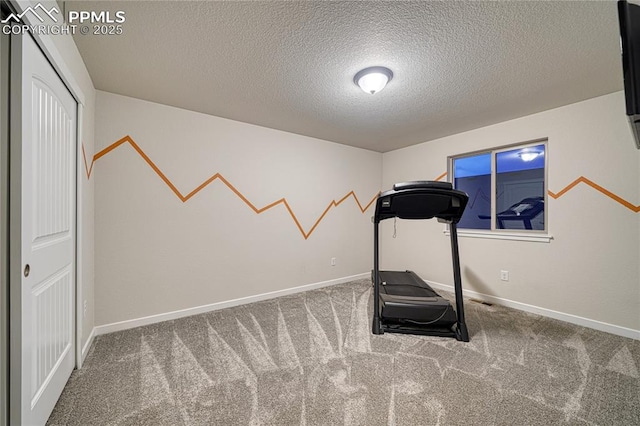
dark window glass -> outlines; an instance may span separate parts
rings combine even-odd
[[[545,186],[544,182],[545,174],[545,145],[539,145],[529,147],[500,152],[496,154],[496,208],[495,229],[521,229],[544,230],[544,196]]]
[[[537,144],[504,150],[492,150],[482,153],[457,157],[452,159],[453,184],[455,188],[466,192],[469,196],[469,202],[458,227],[464,229],[487,230],[513,229],[518,230],[545,230],[545,210],[546,188],[545,178],[546,158],[546,144]],[[491,194],[493,185],[495,185],[495,193]]]
[[[461,219],[458,225],[459,228],[474,229],[491,229],[491,153],[485,153],[476,155],[454,159],[453,163],[454,175],[454,187],[465,192],[469,195],[469,202]]]

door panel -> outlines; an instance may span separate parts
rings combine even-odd
[[[32,83],[33,168],[32,215],[33,220],[32,231],[34,245],[38,247],[65,239],[71,238],[71,212],[69,208],[71,199],[70,195],[72,190],[69,171],[72,159],[72,143],[71,139],[72,131],[72,119],[55,95],[55,90],[42,81],[38,77],[34,77]]]
[[[21,249],[22,269],[20,293],[21,366],[20,377],[20,423],[32,425],[45,424],[74,367],[75,257],[75,168],[77,104],[46,58],[29,35],[12,38],[13,61],[19,61],[22,91],[18,103],[21,114],[19,138],[21,153]]]
[[[42,392],[46,390],[46,386],[52,375],[59,368],[58,363],[63,361],[68,352],[72,350],[71,316],[67,313],[71,312],[72,290],[72,282],[73,274],[69,265],[53,275],[31,290],[31,302],[33,308],[32,317],[33,324],[32,335],[32,340],[39,343],[33,346],[31,384],[32,404],[37,402]]]

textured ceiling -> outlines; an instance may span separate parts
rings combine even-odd
[[[76,42],[97,89],[277,129],[383,152],[622,90],[622,79],[616,1],[446,2],[331,2],[323,1],[277,2],[237,2],[159,1],[117,2],[73,1],[64,3],[65,10],[126,11],[123,36],[74,35]],[[395,77],[383,91],[373,96],[363,93],[353,82],[354,73],[372,64],[391,67]]]

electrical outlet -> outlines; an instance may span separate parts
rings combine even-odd
[[[500,273],[500,279],[503,281],[509,281],[509,272],[505,270],[501,270]]]
[[[331,266],[336,266],[336,259],[337,258],[333,257],[331,259]]]

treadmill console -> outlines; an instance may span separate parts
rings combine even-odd
[[[468,201],[468,194],[453,188],[450,182],[426,181],[396,183],[393,188],[380,194],[377,200],[374,218],[374,223],[387,219],[395,217],[402,219],[426,219],[437,218],[449,223],[453,221],[458,223]]]
[[[429,181],[412,181],[399,183],[394,184],[393,189],[395,191],[410,189],[425,188],[435,188],[449,190],[453,189],[451,182]]]

